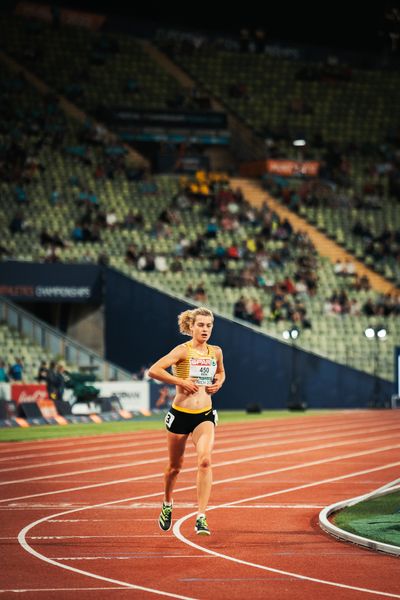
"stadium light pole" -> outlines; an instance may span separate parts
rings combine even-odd
[[[292,142],[293,146],[297,149],[297,160],[301,163],[303,162],[304,158],[304,149],[307,144],[306,140],[302,137],[301,136],[297,136]],[[300,172],[302,172],[302,168],[300,165]]]
[[[299,383],[298,370],[298,349],[296,343],[300,335],[300,331],[296,326],[283,331],[282,335],[285,340],[291,342],[292,350],[292,367],[290,384],[287,405],[289,410],[305,410],[307,406],[306,402],[302,401]]]
[[[381,387],[379,373],[379,342],[387,338],[388,332],[384,326],[378,326],[374,327],[370,326],[365,329],[364,334],[368,340],[374,340],[373,363],[373,372],[374,380],[372,393],[371,406],[374,407],[379,407],[381,402],[380,396],[381,394]]]

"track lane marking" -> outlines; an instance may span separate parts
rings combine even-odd
[[[165,451],[165,440],[160,440],[160,449],[154,447],[154,440],[149,442],[150,448],[141,450],[133,449],[125,452],[121,452],[102,454],[98,454],[94,456],[79,458],[71,458],[57,461],[32,463],[27,465],[22,465],[4,468],[0,468],[0,473],[15,471],[19,471],[71,463],[87,462],[91,460],[96,461],[105,458],[111,458],[147,453],[145,452]],[[392,423],[378,428],[364,429],[366,425],[358,425],[359,432],[350,426],[342,426],[339,431],[336,426],[325,428],[313,428],[302,429],[299,433],[300,438],[299,441],[303,441],[300,436],[310,433],[319,433],[333,435],[337,432],[336,435],[346,435],[346,429],[351,431],[348,435],[360,433],[366,433],[380,431],[399,430],[400,434],[400,423],[394,426]],[[263,445],[277,445],[298,440],[296,436],[288,436],[286,431],[278,434],[268,434],[268,439]],[[240,437],[230,437],[216,442],[216,450],[221,451],[218,446],[248,439],[248,434]],[[251,435],[251,440],[265,440],[266,436],[265,430],[261,435]],[[44,455],[42,454],[27,455],[23,458],[35,457],[38,460],[44,456],[57,454],[49,453]],[[129,445],[130,448],[139,446],[141,448],[146,444],[140,443]],[[127,444],[108,447],[126,448]],[[75,452],[82,454],[82,449],[76,449]],[[104,446],[99,446],[95,448],[104,450]],[[307,436],[307,440],[320,438],[311,438]],[[69,455],[74,451],[70,450]],[[275,440],[276,436],[280,439]]]
[[[163,477],[162,473],[158,473],[147,475],[117,480],[113,480],[105,483],[91,484],[87,486],[79,486],[75,488],[69,488],[47,492],[0,500],[1,503],[30,498],[35,497],[40,497],[74,491],[81,491],[85,489],[91,489],[135,481],[141,481]],[[213,464],[213,468],[246,462],[256,459],[248,458],[238,459],[231,461],[225,461]],[[283,456],[298,453],[298,449],[290,451],[258,456],[257,459],[270,457]],[[292,466],[272,471],[267,470],[262,473],[268,475],[277,472],[283,472],[295,468]],[[313,447],[313,450],[329,447],[334,447],[345,444],[341,442],[337,444],[329,444]],[[377,451],[385,451],[400,448],[398,445],[380,447]],[[186,473],[196,471],[197,467],[181,469],[181,473]],[[370,454],[369,450],[364,452],[343,456],[360,456],[365,453]],[[307,466],[311,465],[320,464],[319,461],[312,461],[311,463],[302,463]],[[155,497],[157,493],[153,494],[141,496],[139,498]],[[196,486],[189,486],[184,489],[192,489]],[[253,476],[251,475],[244,476],[245,479]],[[302,448],[302,452],[306,451]],[[335,459],[327,459],[328,461]]]
[[[1,481],[0,486],[4,486],[13,484],[26,483],[33,481],[41,481],[91,473],[95,473],[117,469],[159,463],[160,457],[155,458],[107,466],[68,472],[7,481]],[[302,452],[306,452],[355,443],[360,444],[367,443],[371,441],[380,441],[394,437],[394,433],[381,436],[372,436],[366,439],[355,440],[352,432],[344,433],[333,433],[327,436],[309,436],[292,441],[291,439],[285,440],[287,444],[309,441],[325,440],[334,437],[349,437],[353,439],[349,440],[345,440],[341,442],[333,442],[301,449]],[[281,445],[281,441],[269,443],[268,441],[264,443],[247,444],[230,448],[218,448],[213,451],[213,454],[217,454],[231,452],[240,452],[244,450],[251,450],[265,446]],[[246,462],[298,453],[298,448],[291,451],[287,451],[257,455],[238,460],[238,462]],[[185,454],[186,458],[192,458],[197,456],[195,452]],[[370,430],[363,430],[356,435],[363,435]],[[378,431],[382,430],[387,431],[387,428],[377,428],[371,431]],[[215,463],[216,467],[223,463]],[[184,468],[181,472],[188,472]],[[392,428],[397,430],[396,425]],[[165,453],[165,447],[162,451]]]
[[[247,424],[232,423],[220,423],[219,428],[219,436],[230,436],[234,432],[240,433],[243,431],[247,436],[249,432],[266,430],[264,426],[268,425],[269,431],[285,433],[296,432],[305,427],[311,426],[313,421],[317,421],[317,426],[324,426],[324,423],[320,422],[326,420],[340,428],[345,425],[347,416],[356,414],[363,418],[363,424],[367,425],[375,423],[377,418],[371,416],[367,410],[352,409],[339,411],[340,415],[344,415],[341,419],[336,418],[336,414],[332,413],[328,415],[313,415],[308,417],[310,425],[306,424],[299,426],[298,417],[271,419],[267,418]],[[8,452],[11,456],[0,457],[0,461],[23,458],[18,452],[20,450],[25,451],[27,444],[31,445],[33,449],[40,452],[40,445],[45,443],[44,450],[55,448],[66,448],[61,452],[68,452],[71,447],[76,448],[77,444],[84,446],[79,450],[86,449],[91,450],[94,444],[99,444],[99,437],[102,442],[113,441],[126,439],[127,443],[134,435],[136,439],[143,435],[143,443],[149,443],[149,431],[133,431],[129,433],[99,434],[91,436],[78,436],[59,439],[56,443],[54,439],[43,440],[12,442],[0,442],[0,456]],[[164,430],[153,432],[162,438]],[[387,411],[377,411],[375,414],[387,415]],[[393,418],[387,420],[388,425],[393,422]],[[1,446],[5,444],[9,444],[8,449]]]
[[[78,512],[91,509],[118,504],[123,502],[164,495],[162,491],[154,494],[110,501],[84,507],[80,507],[43,517],[25,526],[18,534],[18,542],[24,550],[43,561],[58,567],[75,572],[82,575],[111,583],[117,583],[124,587],[128,587],[145,590],[157,594],[171,596],[171,594],[130,584],[91,573],[54,560],[35,550],[26,540],[28,532],[38,525],[52,519]],[[324,459],[310,463],[305,463],[309,466],[319,464],[324,464],[371,454],[375,454],[380,451],[386,451],[381,448],[374,448],[369,450]],[[359,472],[349,474],[335,478],[331,478],[333,482],[334,480],[354,477],[360,474],[368,473],[399,466],[400,462],[397,462]],[[248,479],[264,475],[266,471],[255,474],[216,481],[214,485],[226,483],[228,481],[235,481]],[[299,470],[304,467],[304,463],[281,469],[276,469],[271,472],[278,472],[290,470]],[[265,494],[225,504],[231,505],[250,500],[268,496],[275,494]],[[175,493],[197,488],[194,486],[187,486],[183,488],[178,488]],[[306,484],[293,489],[300,489],[303,487],[311,487],[312,484]],[[204,548],[194,546],[201,551],[204,552]],[[286,571],[278,572],[287,575]],[[297,578],[306,579],[302,575]],[[182,596],[172,596],[174,597],[182,598]],[[281,491],[275,493],[285,493]],[[391,597],[400,598],[392,595]]]
[[[355,429],[350,425],[344,424],[330,424],[329,426],[317,427],[310,425],[305,425],[296,429],[293,433],[300,436],[309,433],[327,433],[335,431],[341,432]],[[0,462],[9,462],[11,458],[13,460],[23,460],[33,458],[42,458],[46,456],[54,456],[62,454],[82,454],[83,448],[75,448],[43,453],[39,451],[34,453],[3,458],[0,458]],[[111,444],[106,447],[109,449],[134,448],[149,445],[151,451],[155,444],[159,444],[165,449],[165,436],[159,439],[157,435],[157,439],[145,440],[137,442],[127,442],[123,444]],[[232,433],[224,432],[219,431],[218,439],[216,441],[216,445],[230,444],[233,441],[238,441],[249,438],[248,431],[239,437],[232,437]],[[291,433],[287,429],[280,431],[268,431],[268,440],[279,438],[286,440]],[[109,455],[99,455],[87,457],[87,454],[84,459],[78,459],[73,458],[63,461],[54,461],[54,463],[43,463],[45,464],[64,464],[64,462],[77,462],[81,461],[95,459],[99,456],[104,457]],[[253,428],[251,431],[252,435],[252,439],[265,439],[266,436],[265,425],[259,435],[257,427],[255,436]],[[0,469],[0,473],[9,470],[14,470],[30,468],[33,465],[20,465],[9,469]],[[400,428],[400,420],[398,425],[393,425],[393,421],[389,421],[381,426],[384,428]],[[85,449],[86,450],[95,451],[104,449],[104,444]],[[362,428],[369,427],[369,423],[357,424],[356,428]],[[120,453],[111,453],[110,456],[116,456]],[[42,462],[33,466],[43,466]]]
[[[5,593],[18,593],[41,592],[52,592],[69,591],[74,592],[81,591],[85,592],[96,591],[103,591],[118,590],[125,589],[121,586],[115,587],[109,586],[111,587],[79,587],[75,588],[71,587],[65,588],[20,588],[4,589],[0,589],[0,594]]]
[[[298,579],[340,588],[363,592],[392,598],[400,598],[400,595],[351,585],[312,577],[293,572],[266,566],[236,558],[225,554],[220,553],[203,546],[198,545],[187,538],[182,534],[180,529],[183,523],[190,518],[192,518],[198,513],[195,511],[174,522],[173,531],[174,535],[182,542],[198,550],[201,550],[206,553],[229,561],[248,566]],[[241,503],[282,494],[346,479],[381,470],[400,464],[400,463],[391,463],[391,464],[373,468],[357,472],[300,485],[277,491],[238,500],[216,506],[211,507],[207,510],[213,510],[230,507]]]

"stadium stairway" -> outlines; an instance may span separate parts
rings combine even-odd
[[[377,291],[385,294],[394,292],[399,293],[400,290],[383,277],[373,271],[336,243],[328,238],[309,223],[285,207],[264,190],[258,181],[245,178],[231,178],[231,185],[234,189],[240,187],[246,199],[254,205],[260,207],[264,202],[283,219],[287,219],[290,223],[295,231],[306,231],[320,255],[326,257],[334,264],[337,260],[354,263],[358,276],[366,275],[370,282],[372,288]]]
[[[231,147],[235,155],[240,159],[247,160],[256,159],[263,155],[264,151],[264,142],[254,134],[242,119],[236,117],[231,110],[217,99],[202,82],[200,86],[206,88],[210,99],[212,110],[226,113],[228,117],[228,125],[231,136]],[[162,68],[170,75],[176,79],[182,86],[190,88],[199,86],[199,82],[193,78],[180,66],[174,62],[162,51],[149,41],[141,40],[140,44],[143,50]],[[225,151],[225,156],[223,161],[219,156],[216,165],[215,160],[212,166],[212,170],[221,170],[232,171],[236,167],[235,160],[231,154]]]

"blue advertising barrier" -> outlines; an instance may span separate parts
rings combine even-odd
[[[390,398],[393,391],[392,383],[304,351],[263,334],[250,327],[216,316],[211,343],[222,346],[227,376],[226,384],[214,398],[214,406],[226,409],[242,409],[257,402],[262,408],[286,408],[293,399],[293,377],[297,378],[295,396],[299,403],[304,403],[310,408],[350,408],[371,406],[372,399],[376,397],[377,384],[382,402]],[[142,367],[148,366],[170,351],[171,347],[190,339],[178,333],[177,314],[188,308],[192,308],[189,304],[135,281],[112,269],[105,271],[106,282],[105,313],[106,329],[105,333],[107,358],[129,370],[139,372]]]

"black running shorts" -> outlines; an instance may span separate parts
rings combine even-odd
[[[189,413],[181,411],[171,407],[165,418],[165,424],[168,431],[179,434],[190,434],[201,423],[205,421],[209,421],[216,425],[218,421],[217,411],[211,408],[204,412],[198,413]]]

